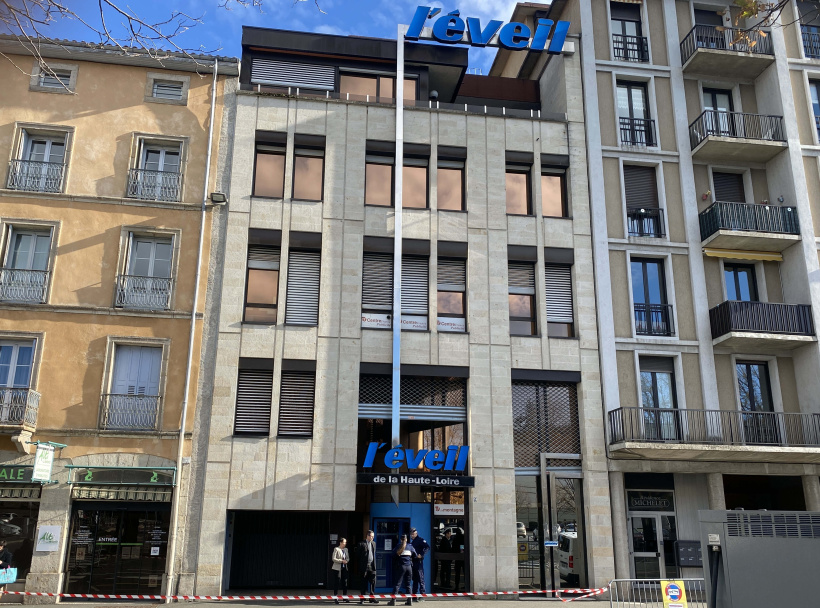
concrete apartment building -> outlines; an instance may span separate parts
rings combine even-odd
[[[0,149],[6,158],[0,189],[0,534],[14,555],[19,579],[10,589],[53,592],[158,593],[164,590],[170,546],[175,540],[172,527],[173,501],[180,501],[189,466],[178,467],[190,454],[191,415],[181,437],[182,407],[195,408],[211,219],[215,208],[203,198],[215,190],[223,101],[235,84],[238,61],[219,59],[218,76],[214,74],[215,57],[168,56],[162,64],[135,49],[127,57],[115,48],[95,48],[69,41],[39,44],[45,69],[12,37],[1,38]],[[31,482],[35,440],[59,445],[50,484]],[[194,309],[199,244],[204,252],[198,304]]]
[[[342,536],[352,549],[369,527],[376,531],[377,589],[392,590],[391,556],[399,535],[414,525],[433,548],[425,560],[427,590],[541,588],[604,585],[615,575],[600,380],[579,47],[577,36],[568,38],[561,54],[499,51],[492,76],[468,75],[465,47],[405,42],[402,163],[397,163],[397,41],[246,27],[230,154],[226,158],[228,212],[211,239],[226,245],[212,251],[212,314],[204,349],[203,374],[214,382],[204,386],[196,416],[189,521],[179,591],[213,595],[229,589],[327,588],[332,550]],[[400,442],[402,459],[428,453],[423,467],[392,466],[383,459],[391,454],[393,318],[400,322]],[[400,164],[402,180],[401,244],[397,248],[393,186]],[[518,6],[512,20],[534,23],[549,7],[531,4]],[[395,252],[401,255],[402,292],[399,311],[392,300]],[[403,475],[394,504],[387,478],[394,467]],[[359,585],[354,563],[351,589]]]
[[[774,27],[736,39],[736,7],[727,2],[569,0],[559,15],[580,26],[584,105],[586,109],[595,272],[616,574],[623,578],[703,577],[697,562],[681,562],[676,550],[699,538],[698,509],[820,510],[820,429],[817,425],[820,380],[816,328],[820,311],[817,240],[820,209],[818,150],[820,51],[815,2],[790,2]]]

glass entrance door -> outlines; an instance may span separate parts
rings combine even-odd
[[[630,539],[630,550],[635,578],[646,579],[677,578],[678,572],[674,552],[674,546],[677,539],[675,515],[641,513],[632,515],[629,519]]]
[[[375,557],[376,565],[376,586],[378,593],[391,592],[395,583],[394,576],[394,557],[401,535],[405,534],[409,536],[410,520],[403,518],[374,518],[372,522],[375,535],[376,553]]]

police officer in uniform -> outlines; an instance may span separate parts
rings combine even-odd
[[[415,528],[410,528],[410,534],[411,542],[416,554],[412,561],[413,594],[420,593],[425,595],[426,591],[424,577],[424,557],[430,548],[429,544],[420,536]],[[418,598],[417,601],[424,601],[424,598]]]

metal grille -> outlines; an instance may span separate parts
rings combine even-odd
[[[281,379],[278,436],[309,437],[313,435],[314,395],[315,391],[315,372],[306,372],[284,371]]]
[[[320,277],[320,253],[316,251],[291,251],[289,255],[285,320],[286,324],[310,326],[318,325]]]
[[[610,608],[663,608],[668,605],[675,605],[664,601],[663,593],[661,589],[661,579],[617,579],[609,582]],[[706,587],[703,579],[678,579],[683,585],[689,608],[707,608],[707,598]]]
[[[128,394],[106,394],[102,396],[103,403],[102,407],[101,428],[105,430],[138,431],[151,431],[156,430],[160,403],[160,396]]]
[[[126,275],[119,275],[117,281],[117,298],[116,307],[152,310],[168,310],[170,306],[171,289],[173,280],[169,278]]]
[[[8,177],[7,188],[13,190],[17,190],[58,193],[62,191],[63,180],[66,164],[58,163],[22,160],[11,160]]]
[[[807,513],[773,513],[769,514],[749,513],[727,513],[727,530],[729,536],[740,537],[805,538],[820,539],[820,516]]]
[[[580,454],[580,440],[578,410],[577,387],[572,383],[550,383],[513,381],[512,386],[512,398],[515,466],[520,467],[540,466],[540,453]]]
[[[152,96],[156,98],[176,100],[181,100],[182,98],[183,82],[155,81],[153,85]]]
[[[80,500],[101,500],[134,501],[171,502],[172,488],[159,489],[152,486],[132,486],[116,485],[86,486],[74,485],[72,489],[72,498]]]
[[[44,303],[48,285],[49,271],[45,270],[17,269],[13,268],[0,268],[0,301]]]
[[[529,295],[534,294],[535,282],[534,265],[531,263],[508,262],[509,288],[509,293]]]
[[[453,378],[433,376],[401,376],[400,403],[408,405],[424,405],[458,407],[467,407],[467,390],[465,378]],[[359,396],[359,403],[366,404],[390,404],[392,400],[392,376],[376,375],[362,375],[360,379]]]
[[[234,429],[234,434],[269,434],[270,426],[273,380],[273,370],[258,370],[240,369],[238,375],[236,411]]]
[[[40,393],[28,388],[0,387],[0,426],[19,426],[33,430],[36,426],[40,397]]]
[[[0,499],[40,499],[42,485],[22,485],[24,484],[12,485],[11,484],[0,487]]]
[[[429,307],[429,261],[428,257],[412,256],[403,256],[402,261],[402,287],[401,291],[402,313],[413,315],[427,315]]]
[[[252,84],[261,84],[279,86],[299,87],[332,91],[335,87],[335,70],[334,66],[278,61],[267,59],[254,58],[252,62],[251,77]]]
[[[571,272],[571,266],[563,265],[547,265],[545,267],[547,322],[564,323],[573,323],[574,319],[573,312],[573,302]]]
[[[392,310],[393,284],[393,255],[386,253],[365,252],[363,258],[362,287],[362,308],[369,310],[384,310],[388,312]]]
[[[130,169],[126,197],[147,200],[171,202],[177,202],[180,198],[183,173],[164,171],[153,171],[141,169]]]

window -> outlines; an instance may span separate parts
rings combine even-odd
[[[724,27],[723,18],[716,10],[695,9],[694,12],[695,23],[697,27],[696,31],[697,39],[697,46],[701,48],[719,49],[724,50],[727,48],[727,40],[724,32],[715,28]]]
[[[742,203],[746,202],[743,174],[739,173],[731,173],[712,171],[714,190],[714,201]]]
[[[818,139],[820,139],[820,81],[810,79],[809,84],[813,114],[817,132],[818,132]]]
[[[285,323],[291,325],[318,326],[320,276],[321,259],[319,251],[290,250],[289,254],[288,265]]]
[[[296,148],[294,155],[293,198],[301,200],[314,201],[319,201],[323,200],[324,156],[324,150],[320,149]]]
[[[573,294],[572,290],[571,265],[545,264],[545,285],[548,337],[568,338],[574,336]]]
[[[25,228],[11,227],[3,268],[0,268],[0,301],[42,303],[46,301],[49,273],[48,269],[51,243],[51,230],[45,231]]]
[[[138,159],[138,166],[130,171],[127,196],[131,198],[159,201],[175,202],[180,200],[182,182],[181,163],[181,144],[167,144],[143,142],[141,148]]]
[[[524,262],[508,262],[508,267],[510,323],[510,335],[537,335],[537,325],[535,315],[535,276],[533,264]]]
[[[673,358],[667,357],[639,357],[640,373],[641,407],[650,410],[673,410],[677,408]],[[666,412],[652,411],[643,411],[643,417],[645,438],[649,440],[674,440],[679,438],[677,413],[673,411]]]
[[[514,215],[532,215],[530,179],[529,168],[523,166],[507,165],[506,172],[506,213]]]
[[[77,64],[61,63],[53,63],[49,62],[48,67],[44,68],[35,61],[31,73],[29,88],[32,91],[66,94],[72,94],[75,92],[78,68]]]
[[[465,209],[464,200],[464,160],[448,160],[439,158],[438,162],[437,171],[437,210],[451,210],[460,211]]]
[[[334,66],[311,63],[280,61],[256,57],[251,60],[251,83],[276,87],[292,88],[327,91],[334,91],[337,70]]]
[[[729,136],[735,136],[736,131],[735,122],[733,114],[733,102],[731,90],[703,88],[703,99],[705,127],[708,135]]]
[[[392,325],[391,321],[393,305],[393,255],[389,253],[365,251],[363,257],[362,282],[362,328],[375,328],[390,329]]]
[[[260,245],[248,245],[248,264],[246,286],[244,315],[243,320],[247,323],[275,324],[277,320],[277,309],[280,262],[280,247]]]
[[[268,435],[270,430],[271,410],[273,387],[273,360],[259,359],[240,359],[237,384],[237,395],[234,426],[234,434]]]
[[[466,260],[439,257],[438,261],[437,274],[437,331],[452,332],[466,332]]]
[[[253,196],[261,197],[284,198],[285,146],[277,146],[257,144],[256,149]]]
[[[631,258],[631,274],[636,333],[640,335],[651,335],[668,336],[673,335],[673,329],[671,311],[671,306],[667,304],[665,278],[663,260],[653,259]]]
[[[654,121],[650,120],[647,98],[646,83],[623,81],[617,81],[617,100],[621,142],[628,145],[654,146]]]
[[[428,160],[424,158],[412,157],[405,156],[404,160],[402,184],[402,204],[403,208],[419,208],[424,209],[428,207]]]
[[[401,330],[428,330],[429,301],[429,258],[421,256],[402,255],[401,324]]]
[[[742,414],[744,438],[747,443],[758,444],[775,444],[780,443],[778,422],[774,412],[768,365],[766,362],[737,360],[736,365],[736,372],[738,380],[738,390],[739,404]]]
[[[647,39],[642,36],[641,17],[641,9],[640,4],[630,4],[619,2],[610,2],[611,27],[613,39],[614,60],[644,62],[649,61]]]
[[[365,205],[385,206],[389,207],[393,205],[393,156],[368,154],[366,157],[365,176]]]
[[[747,264],[724,263],[724,275],[727,300],[732,301],[758,301],[758,297],[755,274],[755,266]]]
[[[55,193],[62,192],[65,168],[66,134],[62,133],[56,134],[40,133],[33,131],[23,130],[21,141],[21,154],[19,159],[12,160],[9,173],[8,189],[41,192],[50,192]]]
[[[565,171],[558,169],[542,169],[541,180],[541,193],[542,215],[552,217],[567,217]]]
[[[512,380],[512,399],[514,446],[514,459],[516,467],[541,467],[540,453],[580,454],[580,436],[578,410],[577,386],[573,383]]]
[[[125,274],[119,276],[118,281],[116,306],[120,307],[159,310],[166,310],[170,308],[171,289],[172,283],[171,274],[172,266],[173,242],[171,238],[140,235],[132,233],[129,240],[129,248]]]
[[[315,386],[315,371],[283,371],[281,379],[279,414],[277,436],[282,437],[312,437],[313,433],[314,402]]]
[[[180,100],[182,96],[183,83],[179,82],[161,81],[154,81],[152,88],[152,95],[154,98],[174,100]]]
[[[659,206],[657,179],[655,167],[623,165],[623,174],[629,236],[662,238],[665,234],[665,230],[662,212]]]
[[[103,396],[103,409],[101,417],[101,428],[105,430],[121,430],[136,431],[157,430],[160,399],[159,393],[162,356],[162,347],[117,344],[115,348],[111,393]]]
[[[39,86],[51,88],[60,88],[69,86],[71,78],[71,70],[54,69],[51,72],[41,69],[39,76]]]
[[[395,76],[361,74],[353,73],[341,73],[340,78],[340,94],[343,99],[362,101],[378,101],[382,103],[392,103],[395,99]],[[403,92],[405,100],[417,100],[417,83],[415,79],[405,78],[405,84]]]
[[[144,101],[151,103],[155,103],[175,105],[187,105],[188,96],[190,84],[190,77],[176,74],[159,72],[147,72],[146,79]]]
[[[3,395],[0,404],[9,403],[12,397],[10,389],[19,388],[29,389],[31,381],[35,343],[31,341],[8,341],[2,340],[0,344],[0,395]]]

